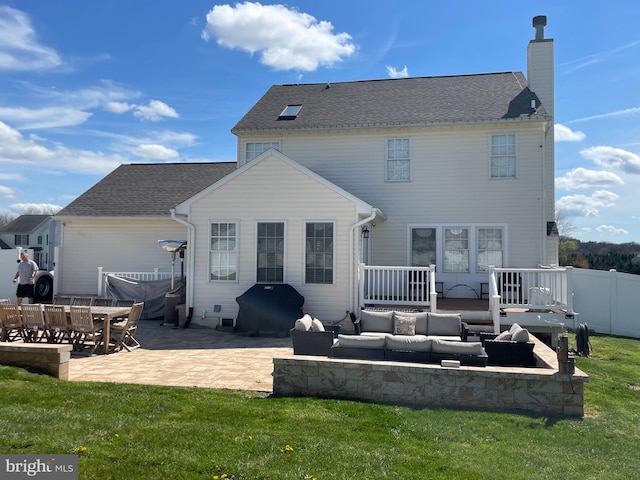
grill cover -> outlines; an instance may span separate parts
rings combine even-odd
[[[275,333],[286,334],[295,325],[295,320],[303,316],[302,307],[304,303],[304,297],[298,293],[290,284],[255,284],[236,299],[239,309],[235,330],[239,331],[259,333]]]

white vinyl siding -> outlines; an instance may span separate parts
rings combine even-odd
[[[489,270],[488,266],[503,267],[503,256],[504,252],[503,231],[501,228],[478,228],[477,241],[477,272],[485,272]]]
[[[386,181],[409,181],[411,178],[411,148],[410,139],[406,138],[395,138],[387,140],[386,169]]]
[[[212,222],[210,226],[210,281],[237,281],[237,266],[238,262],[237,243],[237,224],[226,222]]]
[[[246,142],[245,156],[245,160],[249,161],[253,159],[262,153],[270,148],[273,148],[279,150],[280,148],[280,142]]]
[[[517,159],[516,154],[516,136],[512,134],[491,135],[491,178],[516,178]]]
[[[257,226],[257,253],[256,266],[257,264],[256,279],[258,283],[284,283],[285,236],[285,224],[282,222],[260,222]]]
[[[333,223],[325,222],[307,222],[306,227],[305,250],[305,282],[309,284],[329,284],[333,283],[334,260],[334,227]]]

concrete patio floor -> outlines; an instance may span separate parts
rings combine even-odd
[[[124,350],[106,355],[101,354],[88,357],[72,355],[69,376],[70,381],[91,381],[208,388],[272,392],[273,357],[292,354],[291,338],[253,337],[194,326],[187,329],[179,329],[163,326],[159,320],[140,320],[136,337],[143,346],[130,352]]]

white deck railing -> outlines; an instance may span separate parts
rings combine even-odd
[[[437,301],[437,294],[435,288],[435,266],[423,267],[375,266],[360,264],[358,272],[359,294],[359,306],[362,307],[368,304],[389,305],[401,305],[429,307],[433,310]]]
[[[103,267],[98,267],[98,296],[102,296],[106,290],[106,276],[111,275],[127,278],[140,281],[148,281],[166,279],[171,279],[171,272],[160,272],[158,268],[154,268],[154,270],[150,272],[122,272],[124,271],[116,272],[112,271],[110,272],[104,271]]]

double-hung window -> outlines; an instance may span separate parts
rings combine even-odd
[[[25,246],[29,244],[29,235],[27,234],[16,234],[14,237],[14,245],[18,246],[23,245],[21,246]]]
[[[237,281],[237,262],[238,258],[237,245],[237,227],[235,223],[221,222],[211,223],[210,236],[210,280],[215,281]]]
[[[250,142],[246,144],[245,155],[245,159],[247,162],[253,159],[262,153],[270,148],[273,148],[279,150],[280,148],[280,142]]]
[[[491,136],[491,178],[516,178],[516,138],[515,134],[500,134]]]
[[[477,272],[487,272],[489,266],[503,267],[503,232],[502,228],[478,228],[477,233],[478,237],[477,242]]]
[[[333,283],[334,256],[334,224],[330,222],[306,223],[305,248],[305,282],[316,284],[329,284]]]
[[[469,272],[469,228],[444,228],[444,272]]]
[[[266,283],[280,283],[284,281],[284,245],[285,241],[284,232],[284,223],[280,222],[262,222],[257,224],[257,282]]]
[[[392,139],[387,139],[386,166],[386,181],[409,181],[411,178],[411,143],[409,138],[394,138]]]
[[[437,246],[436,235],[436,229],[431,227],[419,227],[411,229],[411,265],[425,267],[436,263],[436,250]]]

